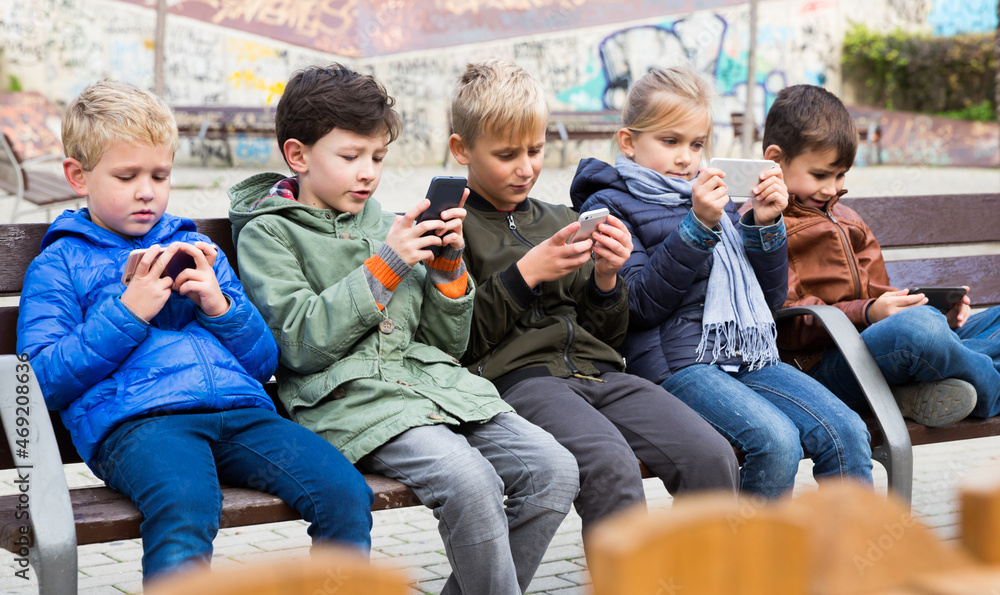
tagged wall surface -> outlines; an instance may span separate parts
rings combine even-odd
[[[688,62],[716,83],[719,94],[714,110],[718,152],[732,148],[731,112],[743,111],[747,91],[748,5],[737,1],[635,0],[613,3],[603,0],[510,0],[483,2],[456,0],[373,1],[347,0],[189,0],[171,3],[165,46],[166,100],[172,105],[264,106],[276,103],[290,74],[303,66],[338,61],[378,77],[395,97],[406,128],[390,155],[390,163],[424,165],[443,161],[448,131],[447,105],[452,84],[467,62],[490,57],[509,58],[525,68],[545,86],[552,111],[587,111],[620,108],[628,85],[650,69]],[[115,77],[152,88],[155,14],[148,0],[8,0],[0,3],[3,81],[14,75],[24,89],[39,91],[57,103],[65,103],[95,79]],[[778,90],[795,83],[820,84],[840,93],[840,46],[848,20],[887,30],[894,28],[929,30],[932,6],[931,0],[770,0],[760,2],[753,114],[759,124]],[[224,151],[239,166],[283,166],[276,144],[270,139],[235,135]],[[184,141],[177,157],[210,163],[223,153],[208,144]],[[606,158],[608,143],[591,143],[573,150]],[[966,0],[965,4],[988,3],[992,0]],[[974,16],[980,8],[962,9]]]

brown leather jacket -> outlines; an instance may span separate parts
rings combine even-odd
[[[890,285],[880,247],[869,228],[855,211],[838,203],[840,195],[828,202],[824,209],[804,206],[794,195],[784,213],[788,242],[789,277],[787,298],[783,307],[802,305],[832,305],[842,310],[860,331],[870,326],[865,314],[868,305],[885,292],[895,290]],[[779,325],[778,344],[784,360],[807,371],[818,362],[830,341],[822,327],[813,317],[805,316]]]

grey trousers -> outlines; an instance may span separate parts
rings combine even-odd
[[[738,463],[729,442],[692,409],[661,387],[637,376],[624,373],[603,373],[599,377],[602,382],[590,379],[545,377],[526,379],[512,386],[501,396],[524,418],[549,432],[576,457],[580,472],[580,493],[575,505],[583,521],[584,539],[592,523],[634,503],[645,503],[645,498],[637,458],[662,481],[671,494],[710,490],[724,490],[735,495],[738,485]]]
[[[485,424],[469,423],[458,426],[434,425],[411,428],[375,450],[360,461],[363,466],[408,485],[439,521],[439,530],[453,571],[441,594],[496,595],[517,595],[525,592],[555,532],[568,512],[578,492],[578,471],[574,457],[549,434],[513,413],[501,413]]]

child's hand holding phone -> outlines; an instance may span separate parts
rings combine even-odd
[[[725,206],[730,202],[727,185],[723,180],[727,175],[721,170],[710,166],[702,169],[692,184],[692,210],[700,222],[711,229],[716,228],[723,215]]]
[[[215,247],[205,242],[187,243],[175,242],[165,248],[155,245],[147,249],[133,251],[127,262],[122,281],[128,286],[120,299],[134,313],[148,322],[157,315],[170,296],[171,290],[191,298],[208,316],[218,316],[228,310],[229,305],[218,284],[213,268],[217,255]]]
[[[445,225],[424,235],[434,234],[442,238],[441,246],[431,245],[428,249],[435,257],[439,255],[442,246],[450,246],[457,249],[464,247],[464,239],[462,235],[462,226],[466,213],[463,207],[469,193],[466,177],[436,176],[430,182],[426,197],[430,202],[429,207],[417,216],[416,222],[421,223],[430,220],[436,220],[443,221]]]
[[[736,159],[714,158],[709,162],[709,168],[721,170],[724,174],[727,191],[730,197],[745,197],[750,201],[753,208],[756,226],[764,226],[773,224],[777,217],[787,206],[788,194],[780,167],[773,160]]]
[[[171,244],[178,246],[178,254],[186,254],[192,257],[195,264],[195,268],[185,268],[174,278],[172,288],[182,295],[190,299],[209,317],[220,316],[228,311],[230,305],[228,300],[222,292],[213,268],[217,253],[215,247],[208,243],[199,241],[193,244],[183,243]]]
[[[766,170],[760,174],[761,182],[754,187],[753,195],[750,199],[754,214],[755,225],[760,226],[773,225],[779,214],[784,211],[788,204],[788,191],[783,179],[783,173],[779,165],[775,164],[773,168]]]
[[[120,298],[121,302],[135,315],[147,322],[151,321],[159,312],[169,298],[174,281],[171,277],[163,275],[168,263],[179,249],[179,244],[175,243],[165,249],[155,244],[137,256],[130,255],[123,281],[128,280],[126,289]]]
[[[608,215],[606,221],[599,226],[597,232],[593,234],[595,242],[593,249],[595,260],[594,276],[596,284],[601,291],[608,292],[612,291],[617,283],[617,274],[631,255],[633,246],[630,233],[624,223],[612,215]]]

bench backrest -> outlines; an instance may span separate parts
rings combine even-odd
[[[273,136],[275,128],[275,116],[276,108],[272,106],[257,107],[199,106],[176,106],[172,108],[181,134],[186,135],[198,134],[202,132],[214,135],[243,133]]]
[[[882,247],[891,283],[897,287],[970,285],[970,297],[974,307],[986,307],[1000,304],[1000,193],[984,194],[914,196],[898,196],[844,199],[841,203],[858,212],[871,229]]]

